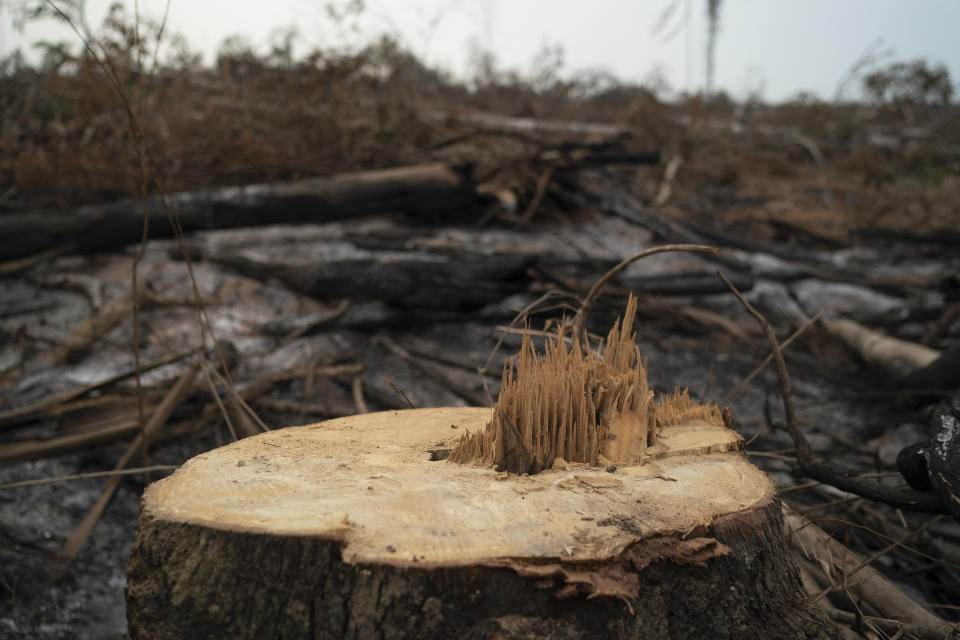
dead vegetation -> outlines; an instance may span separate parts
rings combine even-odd
[[[541,423],[509,398],[539,363],[581,356],[596,379],[624,378],[616,410],[659,406],[648,397],[688,386],[696,403],[710,403],[749,375],[758,377],[731,405],[756,462],[774,477],[789,504],[863,559],[853,562],[796,541],[809,589],[842,624],[872,637],[943,637],[960,591],[960,531],[952,521],[887,507],[838,487],[794,476],[798,452],[771,400],[778,396],[773,372],[750,373],[770,348],[715,273],[718,266],[768,319],[775,334],[797,333],[780,345],[794,385],[795,425],[808,435],[810,450],[887,489],[902,489],[897,453],[936,434],[945,413],[928,415],[930,400],[957,404],[960,289],[958,282],[960,123],[956,106],[931,67],[897,67],[874,79],[870,103],[830,103],[809,97],[778,105],[660,99],[647,89],[553,80],[544,85],[493,72],[468,87],[433,72],[389,40],[352,52],[318,51],[302,60],[225,49],[215,69],[201,69],[183,46],[149,66],[154,43],[133,31],[131,17],[115,11],[98,36],[115,79],[89,53],[65,58],[41,72],[8,60],[0,78],[0,224],[13,224],[41,210],[74,213],[82,205],[155,194],[291,180],[427,162],[461,181],[443,207],[381,205],[324,219],[325,203],[305,201],[322,223],[267,226],[275,209],[253,207],[248,229],[196,231],[146,243],[140,259],[122,242],[76,253],[65,239],[0,266],[4,310],[0,319],[0,478],[7,482],[141,466],[154,473],[209,448],[262,430],[370,410],[416,406],[488,405],[496,391],[504,344],[522,354],[515,376],[509,374],[499,434],[514,424],[529,455],[521,469],[550,464],[564,452],[536,449],[531,429]],[[143,477],[118,474],[103,487],[91,479],[0,491],[0,564],[12,568],[0,582],[10,613],[0,612],[0,632],[26,638],[46,623],[67,634],[73,625],[99,635],[123,623],[88,614],[119,609],[118,581]],[[546,356],[533,356],[536,331],[521,339],[522,325],[573,314],[588,299],[597,317],[583,330],[609,325],[632,291],[639,299],[635,341],[650,364],[648,381],[632,338],[615,337],[616,368],[546,338]],[[924,366],[878,365],[833,329],[848,323],[926,347]],[[717,244],[720,255],[665,256],[625,270],[594,295],[592,284],[640,248],[664,242]],[[872,566],[890,578],[892,597],[874,603],[856,577]],[[141,128],[139,151],[117,85]],[[892,620],[917,606],[926,613],[901,626]],[[588,456],[599,455],[600,431],[584,439]],[[148,234],[159,238],[167,210]],[[61,560],[76,556],[66,575]]]

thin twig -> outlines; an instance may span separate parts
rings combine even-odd
[[[194,390],[193,382],[200,364],[198,358],[169,391],[148,421],[143,434],[136,437],[116,464],[115,469],[123,469],[140,449],[142,439],[152,440],[182,401],[188,397]],[[72,560],[83,546],[119,485],[120,476],[109,479],[98,500],[81,523],[73,530],[58,554],[60,558],[68,562]]]
[[[480,369],[481,376],[489,372],[489,368],[495,355],[501,346],[506,334],[529,315],[531,311],[539,305],[554,297],[558,297],[562,295],[559,291],[551,290],[546,292],[532,302],[527,305],[516,314],[506,329],[499,326],[495,328],[504,332],[500,337],[488,356],[486,361]]]
[[[625,259],[605,273],[592,287],[588,293],[580,309],[574,317],[572,334],[574,338],[581,341],[581,346],[585,351],[589,351],[586,333],[586,321],[597,299],[603,288],[610,280],[635,262],[649,256],[663,252],[682,251],[711,254],[715,255],[719,252],[716,247],[694,244],[668,244],[647,249]]]
[[[754,316],[760,325],[770,344],[773,356],[776,362],[785,414],[785,427],[793,439],[797,449],[798,457],[809,455],[810,446],[804,435],[796,426],[794,406],[790,389],[789,374],[777,339],[769,322],[749,303],[735,286],[721,271],[717,270],[717,274],[733,293],[750,314]]]
[[[772,353],[767,355],[763,361],[730,392],[720,401],[721,405],[727,403],[744,390],[750,382],[770,364],[774,359],[774,354]],[[786,349],[807,330],[816,323],[823,314],[823,309],[806,322],[782,343],[780,345],[781,350]]]
[[[825,483],[818,481],[810,482],[777,489],[780,494],[781,494],[814,488],[822,485]],[[899,472],[871,472],[869,473],[858,474],[855,478],[860,479],[875,478],[900,477]]]
[[[825,610],[833,620],[842,624],[852,627],[856,627],[860,624],[867,624],[879,637],[884,637],[884,632],[889,633],[896,634],[889,639],[902,638],[902,633],[907,630],[907,626],[904,622],[897,620],[865,615],[860,612],[854,613],[841,610],[834,607],[830,607]]]
[[[145,430],[144,405],[141,378],[140,341],[140,300],[138,284],[138,268],[144,256],[148,240],[149,228],[149,204],[147,195],[145,166],[142,157],[142,153],[138,152],[142,214],[142,234],[139,249],[131,265],[131,291],[133,292],[131,308],[132,328],[132,343],[134,358],[134,373],[139,429],[141,437],[141,462],[143,466],[148,466],[147,440]]]
[[[501,347],[506,336],[521,320],[525,320],[534,308],[552,298],[562,296],[560,292],[553,290],[549,290],[517,312],[510,324],[508,328],[504,329],[500,327],[495,327],[502,331],[496,343],[488,355],[487,359],[482,367],[478,368],[477,372],[481,379],[483,386],[486,400],[489,406],[494,406],[494,400],[490,391],[488,382],[486,377],[488,373],[494,357]]]
[[[797,426],[791,392],[789,376],[781,350],[772,328],[765,318],[748,302],[734,285],[718,269],[717,274],[724,282],[750,314],[755,317],[765,333],[776,361],[782,399],[785,415],[785,427],[794,442],[797,451],[795,472],[858,496],[907,510],[938,514],[949,513],[937,494],[909,489],[888,489],[872,483],[865,483],[855,479],[856,472],[813,456],[810,446],[803,433]]]
[[[794,459],[792,457],[785,455],[771,452],[755,451],[745,451],[748,456],[769,458],[774,459],[786,461],[791,461]]]
[[[834,522],[866,531],[891,543],[887,550],[879,552],[876,557],[888,552],[892,548],[899,547],[905,551],[919,556],[932,562],[939,563],[954,569],[960,569],[960,565],[945,559],[936,557],[903,543],[908,539],[925,530],[939,520],[941,516],[936,515],[919,528],[908,532],[899,539],[894,538],[868,526],[840,518],[827,516],[816,519],[816,522]],[[869,560],[859,563],[855,569],[850,571],[848,575],[852,575],[877,558],[872,556]]]
[[[60,405],[90,392],[123,380],[135,374],[132,368],[120,373],[87,385],[80,386],[49,397],[36,403],[16,408],[0,413],[0,426],[20,423],[44,414],[53,410]],[[198,349],[191,349],[159,360],[141,367],[141,372],[152,370],[175,362],[196,353]]]
[[[544,330],[537,330],[526,328],[522,328],[500,325],[496,325],[493,329],[505,335],[528,335],[532,337],[554,338],[558,337],[556,331]],[[569,336],[562,336],[565,343],[573,344],[573,337]]]
[[[384,378],[384,382],[388,384],[396,393],[403,397],[403,398],[411,409],[415,409],[416,407],[404,392],[400,389],[388,378]]]
[[[44,261],[52,259],[70,251],[73,248],[72,243],[67,243],[60,246],[35,254],[14,260],[0,262],[0,276],[10,276],[26,270]]]
[[[124,92],[122,85],[112,65],[104,58],[97,54],[87,34],[81,33],[70,17],[65,13],[51,0],[45,0],[61,18],[66,21],[83,43],[86,49],[97,64],[106,74],[125,109],[137,156],[139,175],[139,184],[143,214],[142,236],[138,253],[134,259],[131,270],[132,288],[132,305],[133,343],[136,387],[138,398],[138,417],[140,425],[140,440],[144,448],[141,452],[144,466],[147,462],[147,440],[145,428],[142,396],[139,349],[139,302],[137,276],[137,269],[143,257],[148,237],[149,219],[148,213],[149,207],[147,196],[147,175],[143,131]],[[137,53],[137,63],[139,72],[139,18],[135,25],[135,45]]]
[[[683,163],[683,157],[678,153],[673,155],[666,165],[661,183],[652,205],[656,208],[662,207],[670,197],[672,193],[672,186],[678,171]]]
[[[320,326],[338,319],[344,315],[352,306],[352,300],[346,299],[340,302],[337,307],[328,314],[305,325],[295,329],[283,336],[274,349],[278,349],[286,345]]]

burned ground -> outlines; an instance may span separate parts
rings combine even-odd
[[[803,103],[773,106],[661,102],[644,89],[580,98],[574,92],[492,84],[469,91],[423,71],[409,57],[389,47],[293,67],[250,62],[244,71],[158,73],[134,101],[142,132],[134,135],[102,69],[89,59],[70,72],[5,76],[0,181],[3,228],[14,229],[107,200],[132,197],[128,219],[139,224],[139,193],[165,193],[325,176],[340,180],[351,171],[427,163],[458,175],[457,197],[426,204],[413,193],[401,204],[370,211],[359,198],[332,220],[320,200],[271,200],[243,228],[194,230],[178,238],[155,226],[145,247],[120,241],[80,252],[67,241],[43,242],[0,265],[0,483],[113,469],[141,428],[151,416],[200,350],[207,364],[151,442],[146,458],[135,448],[127,466],[177,465],[208,448],[261,431],[363,411],[418,406],[488,405],[496,396],[504,357],[517,351],[524,321],[535,330],[574,311],[595,280],[619,261],[645,248],[668,242],[699,242],[720,248],[716,258],[675,252],[635,263],[603,291],[587,327],[598,333],[610,325],[631,291],[640,294],[638,341],[654,389],[688,388],[695,399],[729,404],[755,463],[773,476],[789,504],[949,622],[960,594],[960,528],[949,518],[900,511],[790,474],[794,443],[783,429],[776,375],[771,366],[733,399],[724,398],[770,351],[760,329],[714,273],[720,268],[770,321],[781,341],[820,311],[947,354],[960,347],[960,225],[958,120],[945,117],[956,106],[916,105],[912,119],[934,124],[906,131],[896,115],[878,105]],[[56,556],[104,490],[104,477],[0,490],[0,635],[16,638],[124,637],[123,577],[145,476],[126,475],[73,561],[65,566]],[[948,375],[921,389],[898,386],[897,374],[871,365],[815,322],[785,352],[800,424],[816,453],[887,485],[901,483],[894,461],[902,448],[927,437],[930,399],[957,402],[956,380]],[[835,568],[804,562],[805,577],[837,620],[847,611],[888,619],[899,612],[870,605]],[[136,381],[130,304],[134,263],[137,271],[139,390]],[[295,204],[316,218],[276,225],[274,216]],[[150,163],[144,178],[139,172],[138,138]]]

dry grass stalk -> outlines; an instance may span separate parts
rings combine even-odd
[[[645,366],[634,340],[633,325],[638,301],[631,295],[623,320],[618,319],[608,334],[603,354],[585,353],[576,341],[568,348],[562,328],[547,338],[543,355],[536,353],[529,333],[525,333],[519,354],[505,364],[501,391],[491,420],[484,431],[465,434],[449,457],[452,462],[489,464],[513,473],[537,473],[552,466],[556,459],[593,464],[604,461],[622,464],[642,463],[661,428],[694,419],[719,422],[719,411],[715,406],[693,404],[686,391],[678,390],[654,403],[654,394],[648,384]]]
[[[155,437],[179,405],[195,390],[193,382],[200,367],[199,359],[186,370],[160,403],[141,432],[132,442],[114,468],[118,471],[124,468],[141,448],[143,444],[147,443]],[[113,476],[106,484],[99,499],[90,510],[82,522],[74,528],[58,555],[60,559],[68,563],[73,560],[85,543],[120,483],[122,476]]]

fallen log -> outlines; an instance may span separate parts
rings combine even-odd
[[[866,327],[852,320],[841,318],[823,321],[824,328],[852,349],[869,365],[884,371],[894,380],[900,380],[919,370],[926,368],[938,359],[940,352],[924,345],[897,339]]]
[[[716,275],[715,271],[704,270],[677,274],[646,276],[637,276],[621,274],[618,278],[627,288],[634,292],[664,296],[685,296],[708,295],[726,292],[726,286]],[[755,283],[755,279],[750,273],[732,272],[730,278],[741,291],[748,291],[752,289]]]
[[[954,347],[943,352],[935,359],[925,366],[909,372],[898,381],[898,388],[905,390],[911,390],[917,393],[924,391],[928,392],[917,397],[933,401],[940,396],[946,396],[960,388],[960,347]]]
[[[447,122],[458,122],[483,131],[508,132],[531,136],[531,139],[538,140],[535,136],[556,135],[577,138],[590,138],[608,141],[617,140],[630,134],[630,128],[620,125],[607,123],[587,122],[520,117],[481,112],[453,114],[439,112],[425,114],[432,119]]]
[[[378,219],[354,225],[331,224],[306,227],[262,229],[254,239],[245,231],[226,231],[191,239],[187,249],[195,260],[208,260],[260,281],[279,280],[292,290],[320,299],[378,300],[410,310],[410,314],[426,310],[468,310],[495,303],[530,286],[528,268],[538,264],[559,265],[574,271],[584,271],[616,260],[586,260],[557,234],[470,228],[449,228],[441,230]]]
[[[900,619],[924,633],[924,637],[952,638],[952,626],[894,584],[860,557],[838,542],[820,528],[786,505],[784,511],[785,530],[791,545],[823,571],[834,584],[833,589],[841,589],[848,592],[860,602],[872,607],[886,616]]]
[[[242,227],[284,223],[316,223],[386,213],[406,213],[420,217],[449,216],[470,210],[476,199],[472,183],[463,169],[442,164],[427,164],[311,178],[292,182],[216,188],[147,198],[150,238],[173,236],[173,231],[167,216],[168,211],[176,213],[183,231]],[[11,260],[62,247],[78,253],[91,253],[113,249],[140,241],[143,224],[143,202],[136,198],[111,203],[85,206],[68,213],[47,213],[37,212],[0,216],[0,254],[3,260]]]
[[[473,309],[495,302],[527,288],[525,270],[534,257],[521,254],[492,255],[475,252],[444,255],[429,251],[372,251],[344,245],[311,260],[292,255],[236,254],[208,255],[208,259],[249,277],[263,280],[278,279],[292,290],[320,299],[350,298],[360,300],[379,300],[398,306],[416,309],[441,309],[456,310]]]

